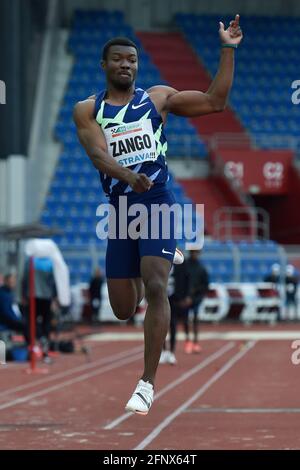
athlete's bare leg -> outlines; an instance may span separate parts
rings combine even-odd
[[[121,320],[126,320],[130,318],[135,312],[136,308],[144,297],[144,286],[141,278],[133,278],[129,279],[107,279],[108,290],[110,303],[114,313],[117,318]]]
[[[144,324],[144,340],[145,344],[144,355],[144,371],[141,378],[154,384],[155,376],[164,342],[170,325],[170,307],[167,292],[168,279],[171,266],[170,262],[162,257],[150,256],[144,256],[141,261],[141,271],[142,277],[145,287],[145,296],[148,303]]]

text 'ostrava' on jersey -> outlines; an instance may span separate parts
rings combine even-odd
[[[95,119],[101,127],[105,137],[109,154],[121,165],[129,168],[136,173],[145,173],[154,183],[154,187],[158,184],[164,184],[168,179],[168,171],[166,161],[167,143],[163,128],[163,122],[147,92],[137,87],[133,98],[129,103],[124,106],[116,106],[106,103],[104,99],[106,92],[105,90],[99,93],[96,98],[95,105]],[[132,193],[131,187],[126,183],[113,178],[100,172],[100,177],[104,192],[110,196],[126,195]]]

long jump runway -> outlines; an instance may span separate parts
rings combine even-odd
[[[142,371],[143,357],[142,331],[134,330],[131,336],[122,334],[123,328],[114,328],[111,339],[108,331],[86,339],[86,344],[93,346],[89,361],[82,355],[60,355],[50,367],[48,375],[28,375],[24,372],[25,364],[9,364],[0,368],[0,449],[53,449],[145,450],[274,449],[300,449],[300,415],[299,380],[300,366],[292,363],[292,341],[300,338],[300,333],[293,327],[255,328],[251,327],[225,332],[215,326],[207,328],[202,334],[203,353],[196,355],[184,355],[182,342],[178,342],[177,353],[178,364],[174,367],[167,364],[159,366],[154,404],[147,417],[125,413],[124,407],[130,396]]]

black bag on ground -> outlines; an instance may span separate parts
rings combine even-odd
[[[59,351],[63,353],[73,353],[75,349],[74,342],[70,340],[66,340],[62,341],[59,341]]]

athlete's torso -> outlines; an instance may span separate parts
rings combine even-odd
[[[104,99],[106,91],[104,90],[97,95],[95,101],[95,119],[101,127],[106,139],[108,152],[117,162],[123,166],[128,167],[135,172],[145,174],[155,183],[149,193],[160,187],[164,186],[168,178],[168,171],[166,161],[167,142],[164,133],[162,117],[158,112],[148,93],[138,87],[131,101],[127,104],[123,106],[117,106],[106,103]],[[101,183],[106,194],[112,197],[123,195],[134,195],[131,187],[126,183],[110,177],[100,172]]]

